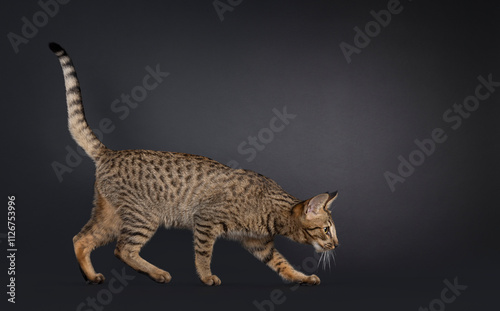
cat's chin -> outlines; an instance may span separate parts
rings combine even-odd
[[[312,244],[316,252],[320,253],[325,252],[325,249],[318,244],[320,243],[314,242]]]

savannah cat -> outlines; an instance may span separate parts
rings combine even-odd
[[[160,226],[191,229],[193,233],[196,272],[205,285],[221,285],[221,280],[211,272],[210,265],[214,243],[219,236],[239,241],[242,246],[286,280],[311,285],[320,284],[320,279],[315,275],[306,275],[294,269],[275,248],[273,240],[276,235],[282,235],[300,243],[313,245],[316,251],[329,258],[333,249],[339,245],[330,209],[337,193],[323,193],[304,201],[298,199],[287,193],[274,181],[264,176],[248,170],[231,168],[206,157],[181,153],[141,150],[110,150],[94,134],[86,121],[78,79],[72,61],[64,49],[56,43],[50,43],[49,47],[59,59],[64,76],[68,115],[69,131],[74,139],[95,163],[96,173],[94,206],[90,220],[73,239],[75,253],[84,278],[90,283],[103,283],[104,275],[95,272],[90,259],[90,254],[95,248],[116,240],[115,255],[135,270],[144,273],[157,282],[166,283],[172,279],[170,274],[146,261],[139,255],[140,251]]]

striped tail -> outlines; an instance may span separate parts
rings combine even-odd
[[[89,126],[86,120],[82,103],[81,91],[75,69],[69,56],[63,48],[56,43],[50,43],[49,47],[55,54],[59,60],[63,71],[65,84],[68,115],[68,124],[69,130],[73,138],[85,151],[88,155],[90,157],[95,161],[106,148],[102,142],[98,139]]]

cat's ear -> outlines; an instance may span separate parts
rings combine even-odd
[[[329,197],[325,206],[325,209],[330,209],[334,200],[338,197],[338,191],[333,191],[335,192],[327,193],[329,196]]]
[[[321,210],[325,205],[329,199],[329,194],[325,193],[323,193],[312,198],[307,201],[305,206],[304,207],[304,213],[307,220],[311,219],[316,217]]]

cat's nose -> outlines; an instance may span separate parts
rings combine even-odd
[[[338,242],[334,242],[335,249],[336,248],[340,245]]]

